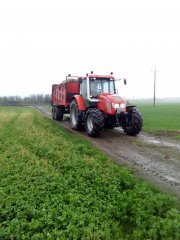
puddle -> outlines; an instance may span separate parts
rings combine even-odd
[[[170,140],[166,140],[159,138],[158,138],[155,136],[146,135],[145,133],[139,133],[141,134],[137,135],[137,138],[144,142],[157,145],[160,146],[164,146],[174,148],[178,150],[180,150],[180,144],[173,142],[173,139],[171,143]],[[122,133],[125,131],[121,130],[123,129],[119,127],[114,129],[117,131]]]
[[[137,137],[146,142],[157,144],[160,144],[160,140],[159,140],[154,137],[147,136],[145,135],[140,135],[142,134],[138,135]]]
[[[180,150],[180,144],[171,142],[169,141],[164,140],[156,138],[156,137],[144,135],[145,134],[141,134],[137,136],[138,138],[147,143],[150,143],[155,144],[160,146],[164,146],[168,147],[175,148],[178,150]]]
[[[180,182],[176,179],[172,177],[168,176],[163,176],[162,174],[162,178],[165,179],[172,184],[177,186],[180,185]]]

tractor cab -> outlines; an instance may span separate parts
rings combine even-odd
[[[98,98],[99,94],[104,93],[116,94],[115,93],[115,87],[114,80],[113,78],[97,77],[90,77],[89,80],[89,86],[90,94],[90,98]]]
[[[86,108],[93,107],[97,107],[106,114],[114,115],[116,112],[118,107],[121,111],[125,112],[125,101],[119,96],[116,93],[115,83],[116,79],[112,75],[99,75],[87,74],[87,76],[83,78],[80,78],[79,83],[80,81],[80,94],[82,97],[86,106]],[[126,84],[126,80],[124,80],[125,85]]]
[[[111,75],[94,75],[92,74],[88,75],[87,73],[87,76],[79,79],[80,85],[80,95],[82,95],[84,99],[86,99],[90,102],[99,102],[98,97],[100,94],[104,93],[115,94],[116,90],[115,89],[115,80],[113,76]]]

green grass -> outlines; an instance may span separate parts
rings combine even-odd
[[[34,110],[23,108],[7,108],[0,107],[0,114],[0,226],[0,239],[112,239],[170,239],[174,240],[179,239],[180,221],[179,211],[175,209],[176,203],[175,198],[160,193],[143,181],[137,181],[129,170],[116,164],[94,148],[82,138],[67,132],[60,126],[40,114]]]
[[[154,132],[159,132],[163,131],[168,132],[175,132],[180,133],[180,104],[176,103],[172,104],[158,103],[157,104],[155,108],[150,104],[146,103],[142,104],[138,103],[137,106],[141,111],[143,116],[144,124],[143,128],[145,131]]]

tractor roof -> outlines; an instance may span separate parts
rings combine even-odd
[[[80,76],[82,77],[78,76],[72,76],[70,75],[65,78],[67,79],[61,82],[62,83],[71,83],[76,82],[74,83],[78,82],[78,79],[82,79],[82,80],[86,79],[86,75],[85,77]],[[111,75],[102,75],[88,74],[88,77],[91,78],[99,78],[106,79],[115,80],[113,76]]]
[[[112,79],[113,81],[114,77],[111,75],[99,75],[89,74],[88,77],[93,78],[101,78]]]

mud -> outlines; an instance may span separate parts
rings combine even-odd
[[[65,115],[63,122],[59,123],[64,126],[68,130],[84,136],[84,137],[90,141],[98,148],[113,159],[118,163],[122,165],[126,165],[135,171],[133,172],[137,177],[146,179],[147,180],[158,188],[159,190],[171,193],[175,195],[180,199],[180,140],[174,140],[167,136],[163,136],[163,133],[159,136],[147,133],[142,131],[139,135],[135,137],[127,136],[121,128],[116,128],[112,130],[105,130],[101,137],[102,138],[93,138],[87,137],[86,132],[76,132],[71,129],[69,122],[69,116]],[[37,109],[43,113],[51,119],[51,113],[46,110],[42,107],[37,107]]]

